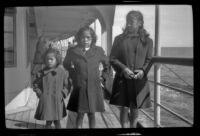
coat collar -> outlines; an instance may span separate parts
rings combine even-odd
[[[59,68],[63,67],[60,65],[54,68],[50,69],[49,70],[46,66],[43,70],[44,75],[48,74],[50,72],[54,75],[56,75],[57,71],[58,73]]]
[[[125,32],[124,34],[123,32],[123,37],[132,38],[139,37],[139,34],[137,32],[136,34],[132,33]]]
[[[77,46],[78,47],[74,48],[74,52],[75,54],[80,56],[86,59],[91,57],[95,55],[96,54],[95,51],[96,47],[95,46],[91,46],[90,49],[85,52],[82,47],[81,47],[77,45]]]

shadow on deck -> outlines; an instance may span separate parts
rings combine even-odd
[[[16,108],[18,109],[8,110],[6,112],[6,118],[5,116],[6,122],[6,128],[13,129],[45,129],[45,121],[42,121],[34,119],[34,115],[35,113],[38,100],[34,93],[31,93],[31,95],[26,105],[21,107]],[[96,128],[121,128],[121,126],[119,122],[119,110],[116,106],[108,104],[108,101],[104,101],[105,108],[105,112],[100,113],[100,112],[95,113],[96,119]],[[75,128],[75,121],[77,114],[73,112],[67,110],[67,116],[61,120],[61,128],[66,128],[71,129]],[[146,126],[146,120],[142,115],[139,119],[138,127],[148,127],[150,126]],[[87,116],[84,116],[83,123],[83,128],[88,128],[88,120]],[[69,97],[68,96],[65,100],[65,104],[67,105]],[[51,128],[54,128],[53,124]]]

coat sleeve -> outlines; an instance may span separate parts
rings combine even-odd
[[[148,46],[148,48],[145,60],[144,65],[143,64],[142,70],[143,70],[145,75],[147,75],[148,72],[150,67],[149,66],[150,62],[152,58],[153,50],[153,43],[152,39],[150,39],[147,44],[146,46]]]
[[[106,56],[104,51],[101,47],[100,49],[101,59],[101,61],[103,65],[103,72],[107,72],[109,68],[109,60],[107,56]]]
[[[63,63],[64,68],[69,72],[69,78],[73,78],[72,77],[74,73],[74,71],[72,67],[72,57],[71,48],[69,48],[66,55],[64,60]]]
[[[39,71],[36,75],[36,77],[33,82],[33,90],[39,98],[39,96],[40,96],[43,90],[42,89],[42,71]]]
[[[120,57],[121,52],[119,46],[120,46],[119,43],[119,39],[120,41],[119,37],[116,37],[114,41],[113,46],[111,50],[110,57],[110,62],[113,68],[117,73],[121,73],[126,67],[126,65],[125,65],[119,61],[119,59],[121,56]]]
[[[64,98],[66,98],[69,93],[70,89],[69,91],[69,84],[68,79],[69,81],[69,75],[68,71],[64,70],[64,74],[63,72],[64,76],[63,80],[64,78],[63,83],[63,88],[64,86],[62,93]]]

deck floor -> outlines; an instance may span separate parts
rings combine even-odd
[[[6,128],[13,129],[44,129],[45,127],[45,121],[42,121],[34,119],[34,115],[36,110],[36,106],[30,108],[28,107],[21,107],[21,111],[20,109],[16,109],[16,111],[12,111],[11,113],[6,113],[6,118],[5,116],[6,122]],[[116,106],[108,104],[109,103],[105,100],[104,102],[105,108],[106,111],[101,113],[99,112],[95,113],[96,121],[96,128],[121,128],[121,126],[119,122],[119,110]],[[71,129],[75,128],[75,121],[77,114],[74,112],[68,111],[67,109],[67,116],[61,120],[61,128],[67,128]],[[86,115],[85,114],[83,121],[83,128],[88,128],[88,119]],[[67,98],[65,101],[66,105],[68,101],[68,99]],[[142,118],[139,118],[139,120],[143,120]],[[54,128],[53,124],[52,127],[53,128]]]

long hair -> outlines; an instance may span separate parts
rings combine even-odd
[[[129,11],[126,17],[126,26],[124,30],[123,29],[123,34],[125,34],[125,36],[128,32],[127,27],[127,23],[128,19],[132,17],[133,16],[137,18],[137,20],[141,22],[141,24],[138,31],[140,39],[141,39],[142,43],[146,44],[146,40],[148,36],[149,38],[149,34],[147,32],[144,28],[144,22],[142,13],[139,11],[131,10],[133,11]]]
[[[57,64],[55,65],[57,66],[61,64],[62,64],[62,58],[60,52],[59,53],[58,49],[52,48],[48,48],[44,54],[43,59],[46,65],[46,58],[49,53],[53,53],[56,59]]]
[[[92,39],[92,41],[91,45],[95,45],[96,43],[97,37],[94,31],[91,27],[87,26],[83,26],[85,27],[80,28],[75,37],[76,42],[77,40],[78,45],[80,45],[81,39],[81,37],[85,31],[89,31],[91,35]]]

